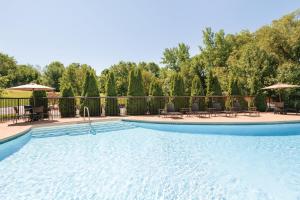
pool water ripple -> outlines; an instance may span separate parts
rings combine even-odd
[[[224,200],[300,200],[300,136],[296,135],[259,137],[261,136],[246,137],[239,135],[182,134],[182,131],[167,131],[152,129],[122,122],[111,122],[106,125],[116,129],[110,132],[102,131],[95,135],[83,134],[72,136],[64,133],[68,128],[35,129],[33,133],[34,137],[18,151],[0,162],[0,199],[10,200],[21,199],[57,199],[61,200],[78,199],[131,199],[164,199],[171,200],[175,199]],[[93,124],[96,129],[100,130],[105,128],[104,124]],[[87,131],[83,127],[77,125],[72,130]],[[42,132],[43,137],[39,137],[38,129]]]

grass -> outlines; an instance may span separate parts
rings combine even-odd
[[[1,97],[6,98],[30,98],[32,93],[31,91],[20,91],[8,90],[4,90]],[[0,108],[7,107],[11,107],[16,106],[18,105],[18,101],[13,99],[0,99]],[[29,100],[27,99],[20,99],[19,101],[19,105],[27,105],[29,104]]]
[[[25,91],[9,90],[4,90],[1,97],[18,98],[27,98],[31,97],[32,92],[30,91]]]

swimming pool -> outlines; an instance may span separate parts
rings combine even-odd
[[[165,199],[234,200],[300,200],[300,124],[246,125],[177,125],[142,123],[118,122],[93,123],[93,132],[87,124],[60,126],[49,128],[37,128],[14,140],[0,145],[0,155],[4,156],[0,162],[0,199],[6,200],[25,199],[135,199]]]

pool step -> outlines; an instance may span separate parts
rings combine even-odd
[[[111,122],[109,123],[93,123],[91,124],[91,128],[89,124],[81,124],[61,126],[60,127],[42,128],[33,129],[31,132],[32,137],[35,138],[53,137],[66,135],[73,136],[88,134],[94,133],[93,134],[103,133],[107,132],[124,130],[129,129],[136,128],[135,126],[129,123],[119,122]]]

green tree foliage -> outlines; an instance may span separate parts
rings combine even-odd
[[[241,95],[241,92],[239,87],[238,80],[235,78],[231,78],[229,84],[227,95],[230,96],[236,96]]]
[[[37,69],[30,65],[18,65],[10,82],[12,84],[10,85],[16,86],[24,84],[27,84],[33,82],[38,82],[38,81],[40,78],[40,73]]]
[[[222,91],[217,77],[213,75],[212,71],[209,71],[207,78],[207,84],[206,82],[207,88],[206,95],[209,96],[222,96]]]
[[[198,75],[195,75],[192,82],[191,95],[190,105],[192,106],[195,103],[197,103],[200,110],[204,110],[205,108],[205,98],[198,96],[203,96],[205,95],[203,87],[200,79]]]
[[[98,76],[98,80],[100,84],[100,89],[99,87],[100,93],[104,93],[102,94],[106,93],[106,90],[107,78],[110,72],[110,70],[108,69],[104,69],[101,73],[99,77]]]
[[[92,69],[87,69],[85,75],[82,93],[82,97],[80,101],[80,113],[82,117],[84,112],[84,107],[88,107],[89,108],[90,116],[101,116],[101,112],[100,95],[99,89],[95,73]]]
[[[54,88],[55,88],[56,91],[59,91],[60,89],[60,80],[64,72],[65,68],[63,64],[57,61],[53,61],[55,62],[52,62],[48,65],[46,66],[44,71],[45,83],[50,86]]]
[[[144,87],[141,69],[140,68],[136,68],[132,70],[131,69],[129,76],[128,94],[127,95],[132,97],[127,100],[127,113],[130,115],[142,115],[146,113],[147,109],[146,99],[142,96],[145,96]]]
[[[222,90],[220,84],[218,80],[218,77],[213,75],[212,71],[209,71],[207,78],[207,84],[206,82],[207,88],[206,95],[207,97],[206,102],[209,107],[211,107],[213,102],[219,102],[224,108],[224,99],[218,96],[221,96],[222,96]],[[212,98],[208,98],[211,96],[217,96],[217,97]]]
[[[105,89],[107,74],[110,72],[114,73],[116,85],[116,91],[118,96],[126,96],[127,94],[128,86],[128,82],[129,72],[137,66],[136,63],[130,62],[124,62],[122,61],[117,64],[113,65],[109,68],[101,73],[100,77],[99,77],[101,92],[105,93]],[[104,86],[103,84],[104,82]]]
[[[64,72],[60,81],[60,87],[62,88],[66,85],[70,84],[73,89],[74,93],[74,94],[78,96],[82,94],[84,78],[86,74],[86,71],[91,70],[92,70],[92,68],[85,64],[73,63],[66,67],[66,68]]]
[[[105,105],[105,115],[108,116],[115,116],[119,115],[118,99],[116,98],[106,98]],[[116,91],[116,87],[115,80],[113,72],[109,72],[107,76],[106,87],[106,92],[105,92],[107,97],[116,97],[117,95]]]
[[[176,111],[180,111],[180,108],[186,108],[188,105],[188,99],[185,98],[187,97],[179,97],[181,96],[185,96],[184,83],[182,75],[179,73],[174,73],[171,80],[171,96],[175,97],[173,99],[174,107]]]
[[[76,102],[74,97],[74,93],[72,88],[71,85],[66,85],[61,91],[61,97],[63,97],[59,99],[59,108],[61,116],[62,117],[75,117],[76,113]]]
[[[151,97],[149,104],[149,108],[150,114],[158,114],[159,109],[160,109],[164,108],[166,101],[167,100],[163,97],[164,95],[162,87],[162,85],[159,81],[158,79],[153,79],[151,83],[150,88],[149,94]]]
[[[266,111],[267,106],[266,102],[266,98],[265,94],[260,91],[256,94],[254,101],[254,105],[258,108],[257,109],[262,112]]]
[[[0,88],[4,88],[8,87],[12,85],[10,81],[13,79],[13,75],[17,67],[17,64],[14,58],[9,56],[5,54],[0,53]]]
[[[166,65],[166,67],[171,69],[177,72],[179,72],[182,64],[186,62],[190,59],[189,48],[190,47],[183,43],[179,43],[178,47],[170,48],[166,48],[163,53],[162,62],[162,63]]]

